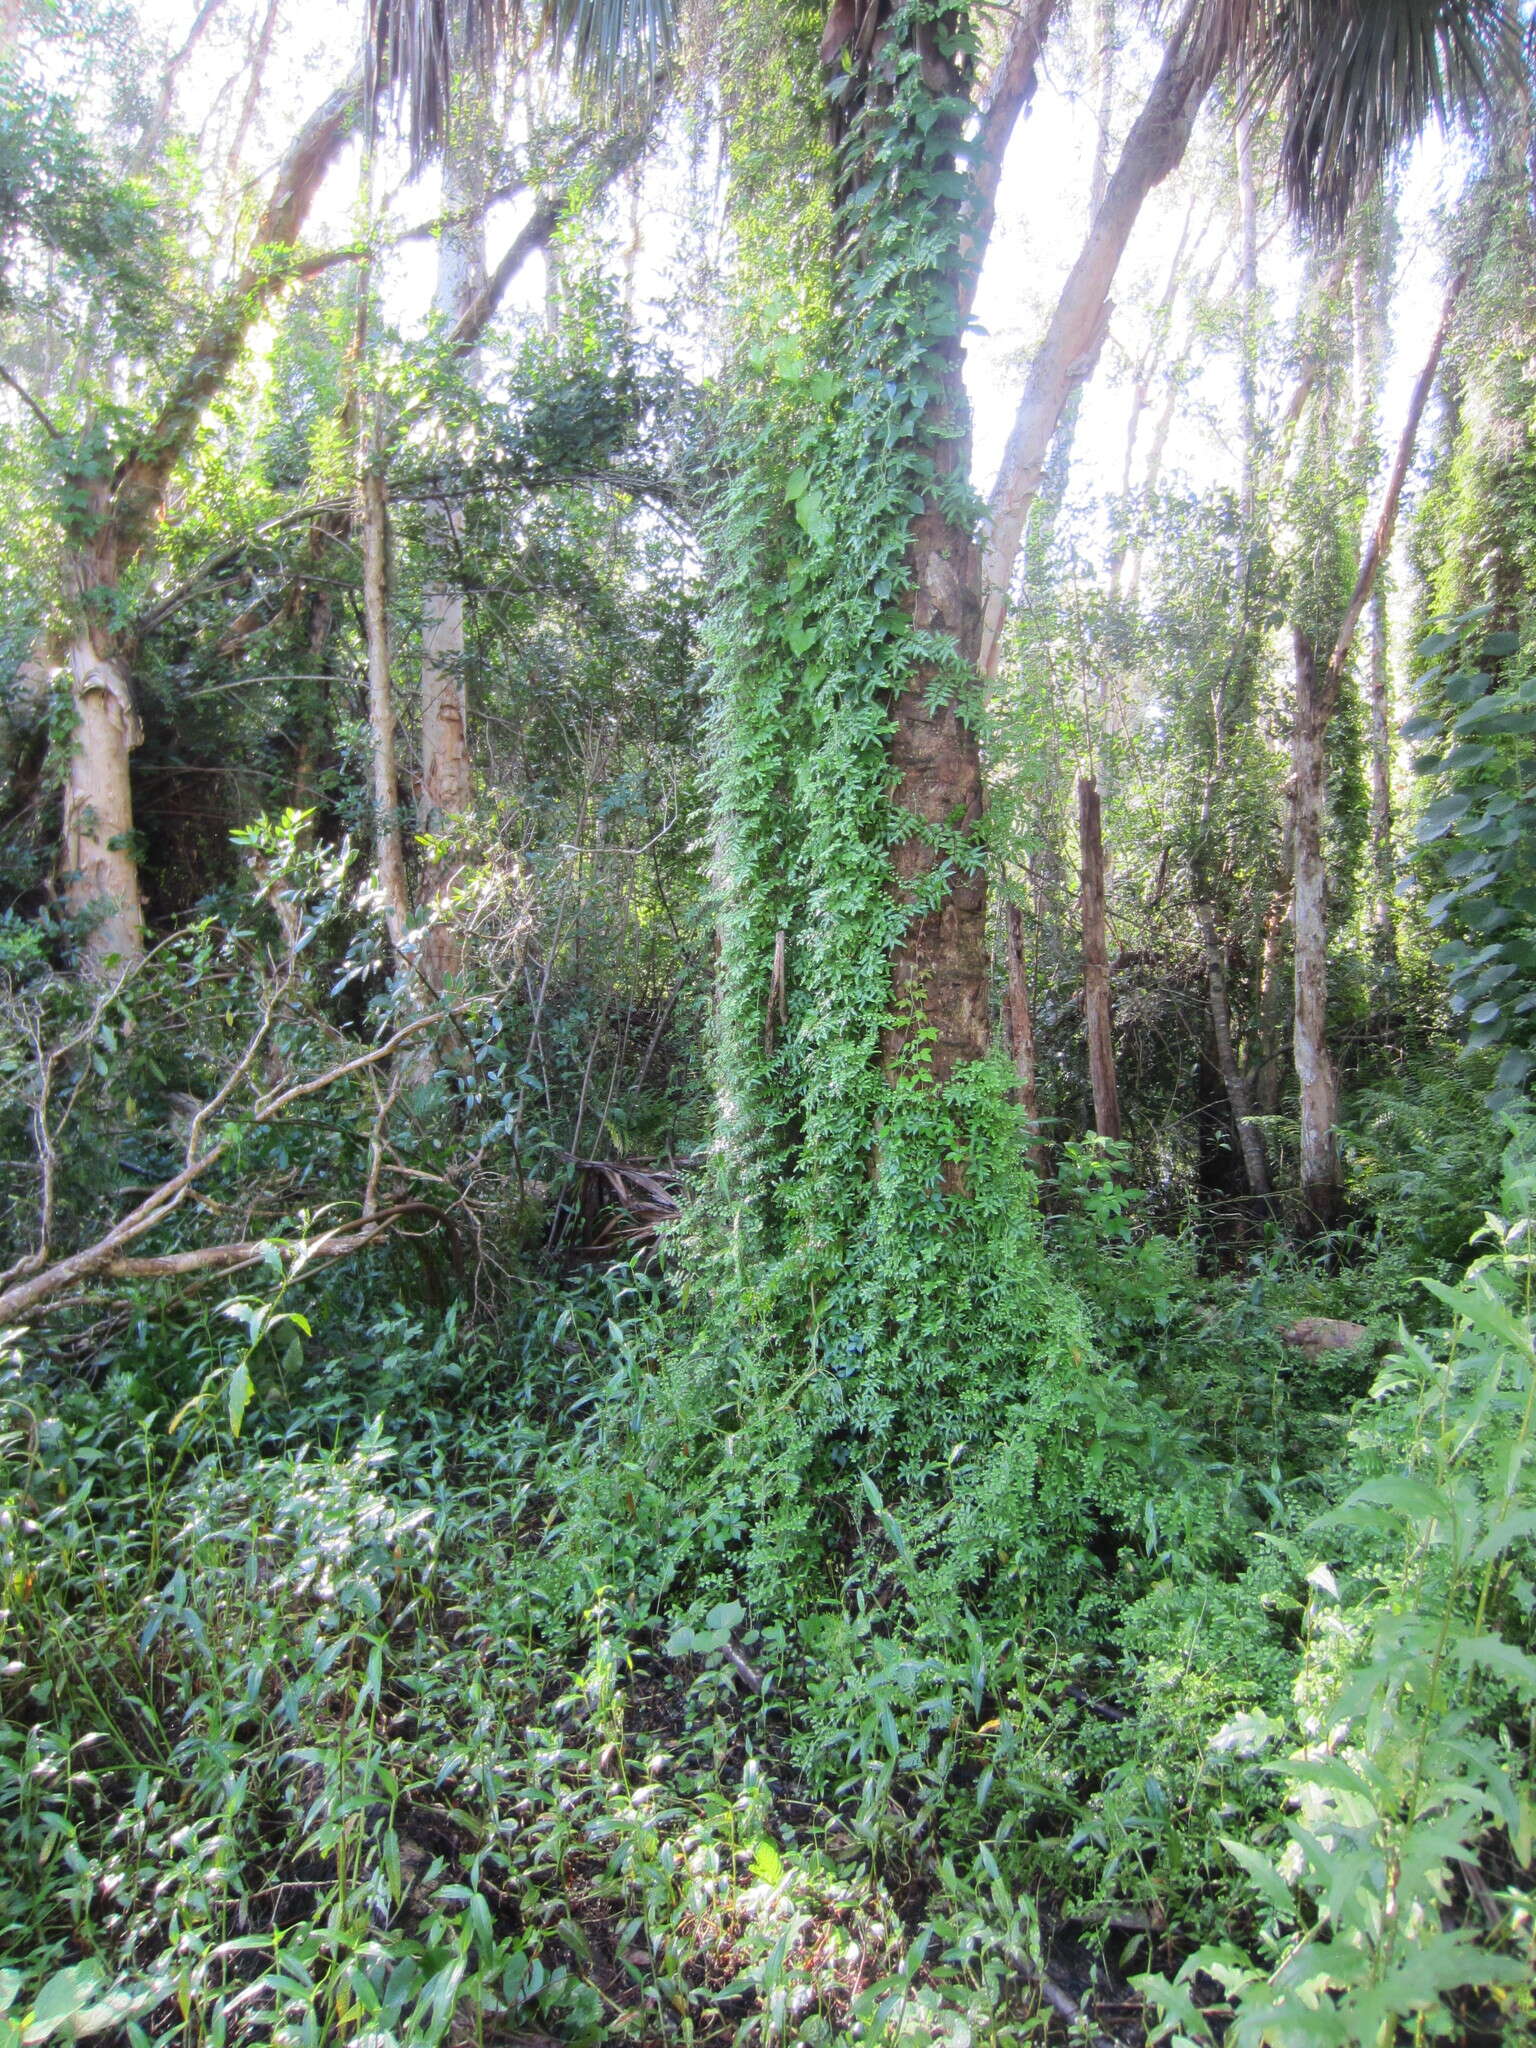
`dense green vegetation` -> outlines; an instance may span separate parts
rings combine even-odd
[[[1536,968],[1530,44],[1499,0],[1371,1],[1196,5],[1175,21],[1096,4],[652,7],[439,11],[381,0],[365,25],[224,0],[198,11],[0,2],[0,2048],[84,2038],[150,2044],[1172,2043],[1177,2048],[1526,2041],[1536,2034]],[[1013,442],[984,504],[962,374],[991,234],[1037,234]],[[1092,163],[1031,221],[1004,166],[1066,92],[1097,108]]]

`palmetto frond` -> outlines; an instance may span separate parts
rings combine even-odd
[[[369,0],[368,48],[372,87],[393,97],[417,160],[439,147],[446,136],[455,66],[486,69],[509,38],[525,27],[545,42],[555,63],[567,61],[581,86],[601,98],[620,101],[642,97],[653,88],[676,41],[676,0],[513,0]]]
[[[1444,124],[1471,117],[1518,71],[1520,36],[1517,0],[1207,0],[1194,31],[1233,66],[1251,102],[1279,111],[1282,173],[1291,207],[1302,218],[1334,229],[1396,151],[1414,139],[1434,117]]]

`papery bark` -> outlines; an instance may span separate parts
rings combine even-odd
[[[129,649],[112,621],[121,575],[152,539],[172,475],[195,433],[205,407],[235,367],[253,323],[284,281],[284,268],[274,257],[294,244],[322,179],[347,138],[361,99],[356,79],[332,95],[299,132],[280,166],[244,267],[218,303],[153,424],[109,477],[71,478],[86,500],[78,516],[84,538],[76,543],[65,565],[66,594],[75,614],[68,658],[76,731],[66,786],[61,857],[66,908],[88,918],[81,959],[89,972],[136,959],[143,949],[143,913],[133,829],[129,758],[143,735],[133,701]]]
[[[1332,707],[1313,645],[1301,630],[1294,631],[1295,705],[1292,734],[1294,1018],[1293,1054],[1299,1089],[1301,1206],[1303,1227],[1311,1231],[1325,1231],[1335,1218],[1341,1191],[1336,1135],[1338,1082],[1327,1044],[1326,1019],[1327,1004],[1326,737]]]

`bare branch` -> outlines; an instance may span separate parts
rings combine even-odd
[[[0,364],[0,380],[13,390],[49,435],[58,442],[65,438],[60,428],[56,425],[42,406],[8,369]]]
[[[170,1217],[195,1185],[227,1152],[232,1140],[220,1139],[151,1192],[92,1245],[0,1288],[0,1327],[14,1326],[39,1308],[51,1305],[55,1296],[85,1280],[109,1274],[128,1247]],[[378,1066],[419,1031],[441,1023],[441,1013],[430,1012],[411,1019],[385,1041],[305,1081],[272,1091],[258,1100],[248,1116],[252,1124],[267,1124],[294,1104],[326,1090],[347,1077]],[[266,1025],[266,1018],[242,1057],[241,1066],[248,1071],[256,1040]],[[228,1101],[227,1084],[214,1101]],[[460,1003],[450,1013],[457,1014],[467,1006]]]
[[[114,512],[126,562],[142,546],[162,504],[170,476],[196,430],[202,412],[235,365],[250,328],[266,305],[303,267],[288,260],[318,188],[348,138],[361,105],[361,78],[356,75],[327,99],[300,130],[278,170],[243,268],[223,295],[143,443],[126,458],[116,478]]]

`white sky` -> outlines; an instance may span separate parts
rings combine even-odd
[[[1016,135],[999,196],[997,229],[985,264],[968,358],[978,486],[989,487],[1008,431],[1027,359],[1084,232],[1098,93],[1087,6],[1079,6],[1055,32],[1032,109]],[[1202,121],[1186,164],[1145,205],[1117,281],[1115,314],[1099,368],[1086,390],[1074,451],[1073,496],[1090,498],[1119,488],[1129,404],[1129,361],[1138,355],[1192,195],[1197,220],[1228,186],[1225,124],[1218,108]],[[279,0],[269,89],[245,139],[242,171],[259,185],[296,123],[346,74],[360,45],[361,7],[354,0]],[[1383,438],[1392,440],[1437,317],[1441,288],[1435,237],[1427,231],[1436,205],[1459,183],[1460,167],[1435,138],[1421,147],[1404,173],[1400,272],[1393,307],[1393,352],[1383,398]],[[182,119],[207,122],[226,148],[244,97],[247,53],[266,12],[267,0],[227,0],[182,75]],[[640,291],[659,305],[675,286],[688,209],[680,163],[663,161],[648,172],[643,191],[646,245],[639,267]],[[1176,414],[1164,477],[1198,488],[1230,474],[1230,459],[1193,404]],[[426,241],[396,252],[384,272],[391,316],[406,330],[427,318],[436,252]],[[1116,61],[1116,148],[1158,57],[1127,0],[1121,1],[1128,28]],[[355,202],[356,155],[334,171],[309,226],[310,240],[346,239]],[[168,51],[179,47],[196,12],[197,0],[137,0],[138,20]],[[1282,298],[1293,292],[1300,270],[1283,234],[1263,260]],[[399,197],[402,220],[428,220],[436,203],[431,173]],[[542,266],[535,264],[511,298],[508,311],[534,310],[542,300]],[[487,235],[492,262],[516,228],[516,205],[495,209]],[[1211,398],[1230,397],[1231,366],[1205,357],[1202,372]],[[1222,255],[1227,228],[1219,218],[1207,229],[1199,252],[1202,267]],[[401,175],[386,159],[378,172],[381,192]]]

